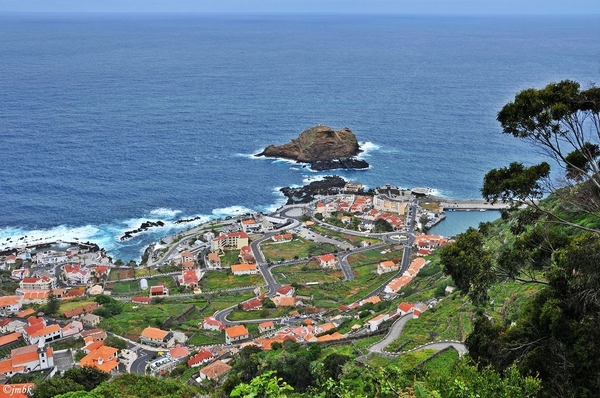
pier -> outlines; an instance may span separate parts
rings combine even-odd
[[[434,197],[428,197],[431,199],[439,202],[440,207],[440,211],[468,211],[473,210],[477,211],[490,210],[500,210],[509,209],[511,205],[504,203],[493,203],[480,199],[453,199]]]

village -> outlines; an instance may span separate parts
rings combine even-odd
[[[228,364],[240,349],[251,344],[268,351],[289,341],[300,343],[330,343],[381,334],[381,328],[403,317],[417,318],[443,298],[430,297],[416,302],[403,301],[403,291],[429,262],[428,258],[436,249],[451,241],[445,237],[425,234],[423,225],[443,221],[443,205],[429,200],[422,192],[384,186],[373,195],[364,194],[360,183],[349,183],[339,194],[321,197],[309,204],[285,206],[272,215],[249,214],[226,220],[216,220],[165,238],[148,248],[141,264],[113,261],[103,250],[82,244],[61,242],[15,248],[0,257],[4,296],[0,297],[0,376],[5,384],[27,379],[27,386],[64,372],[74,366],[91,366],[108,373],[133,372],[162,376],[183,365],[192,382],[201,383],[206,379],[218,382],[230,368]],[[454,288],[448,284],[442,294],[451,294]],[[36,377],[22,378],[30,373]]]

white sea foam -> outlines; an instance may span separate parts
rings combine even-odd
[[[247,213],[251,213],[255,212],[251,209],[243,206],[228,206],[230,207],[220,208],[214,209],[212,212],[213,215],[221,217],[224,216],[238,216]]]
[[[183,211],[179,210],[176,210],[168,208],[158,208],[153,210],[148,214],[153,217],[166,218],[171,219],[175,217]]]
[[[370,156],[371,152],[377,151],[381,149],[382,148],[378,145],[371,142],[364,142],[359,144],[362,151],[359,155],[358,158],[366,157]]]
[[[319,181],[324,180],[324,179],[327,175],[320,174],[318,175],[311,176],[305,175],[303,175],[303,183],[308,184],[315,181]]]

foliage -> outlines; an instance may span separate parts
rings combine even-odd
[[[198,395],[198,391],[194,388],[185,384],[175,382],[161,379],[151,376],[132,374],[122,374],[117,376],[110,381],[102,383],[99,386],[87,393],[72,393],[55,396],[59,398],[121,398],[125,397],[132,398],[145,398],[149,397],[164,398],[191,398]]]
[[[50,398],[58,395],[76,391],[90,391],[110,378],[109,374],[91,367],[74,367],[67,370],[63,376],[56,376],[42,382],[36,386],[31,398]]]
[[[255,397],[273,397],[284,398],[288,397],[285,391],[293,391],[293,388],[286,383],[282,378],[278,378],[275,371],[268,371],[253,379],[249,384],[242,383],[235,387],[229,396],[234,397],[252,398]]]
[[[458,235],[454,243],[445,246],[440,249],[440,256],[441,262],[444,267],[444,272],[450,275],[456,284],[457,288],[463,292],[468,293],[472,301],[476,304],[487,301],[487,290],[493,281],[494,277],[491,259],[491,255],[483,246],[484,237],[482,233],[470,227],[466,232]]]
[[[46,315],[51,316],[57,314],[61,304],[59,299],[54,295],[52,291],[51,291],[48,297],[48,300],[46,304],[40,308],[40,311],[45,313]]]
[[[107,337],[104,341],[104,345],[122,350],[127,348],[127,342],[124,340],[118,337],[112,335]]]
[[[581,91],[579,83],[567,80],[556,83],[552,83],[541,89],[530,88],[522,91],[516,95],[514,101],[506,104],[498,114],[497,118],[505,133],[526,141],[543,152],[564,171],[561,183],[570,189],[559,191],[548,179],[550,167],[546,162],[526,168],[521,163],[512,163],[509,168],[491,170],[485,177],[482,192],[485,197],[491,200],[502,200],[506,202],[521,203],[526,202],[535,207],[539,198],[550,192],[565,194],[563,198],[562,209],[571,212],[583,212],[598,220],[600,180],[599,150],[600,138],[600,88],[594,87]],[[574,223],[563,217],[556,211],[545,211],[556,221],[588,230],[596,229]]]

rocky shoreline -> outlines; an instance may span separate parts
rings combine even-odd
[[[285,187],[280,189],[280,190],[287,199],[286,205],[300,204],[309,203],[316,199],[316,195],[334,195],[340,193],[346,184],[346,182],[342,177],[336,176],[326,176],[321,180],[312,182],[302,187],[298,188]]]

